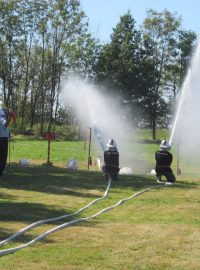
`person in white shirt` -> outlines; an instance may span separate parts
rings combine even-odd
[[[8,126],[10,121],[9,113],[7,113],[7,111],[3,109],[0,109],[0,177],[2,177],[4,172],[7,160],[8,152],[8,142],[10,134]]]

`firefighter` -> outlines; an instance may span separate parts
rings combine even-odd
[[[160,150],[155,153],[156,166],[155,169],[156,174],[158,183],[161,183],[161,177],[164,176],[165,176],[167,180],[166,184],[171,184],[175,182],[176,180],[175,176],[170,166],[173,160],[173,155],[169,152],[170,150],[170,145],[168,141],[167,140],[163,140],[160,145]]]
[[[114,180],[118,180],[118,173],[120,169],[119,168],[119,153],[118,151],[116,141],[115,143],[114,139],[110,139],[107,144],[107,148],[104,152],[104,164],[102,168],[103,172],[107,175],[109,174],[113,181]]]

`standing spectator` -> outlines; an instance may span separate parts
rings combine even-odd
[[[3,109],[0,109],[0,177],[2,177],[4,172],[7,160],[8,152],[8,142],[10,134],[8,126],[11,118],[11,114],[7,111]]]
[[[170,148],[170,146],[167,140],[163,140],[160,145],[160,150],[155,153],[156,166],[155,169],[157,178],[157,182],[160,183],[161,181],[161,177],[164,176],[166,177],[167,181],[166,183],[171,184],[176,180],[175,176],[170,166],[173,160],[173,155],[169,152]]]

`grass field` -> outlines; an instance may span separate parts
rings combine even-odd
[[[10,154],[8,159],[8,163],[18,163],[22,159],[27,159],[30,164],[42,165],[47,163],[48,153],[48,142],[43,139],[36,139],[32,137],[23,137],[18,136],[11,139],[9,146]],[[51,141],[50,148],[50,161],[56,166],[65,168],[68,160],[73,158],[77,160],[79,164],[79,169],[85,170],[88,166],[89,145],[88,141],[74,141],[57,140]],[[138,172],[144,171],[144,166],[141,168],[139,168],[139,163],[145,164],[145,167],[150,167],[154,166],[154,155],[155,151],[159,148],[159,145],[154,143],[132,143],[130,139],[126,146],[126,156],[130,155],[130,159],[138,163],[137,165],[133,164],[134,169]],[[100,152],[98,147],[92,139],[91,145],[91,149],[92,163],[91,170],[98,170],[96,158],[98,157]],[[147,139],[151,138],[151,134],[149,130],[145,131],[141,130],[138,136],[139,139],[140,135],[143,139]],[[165,133],[160,131],[158,134],[158,139],[163,138]],[[123,162],[123,156],[121,161]],[[120,155],[121,158],[121,152]]]
[[[74,219],[90,216],[109,206],[116,204],[119,200],[127,198],[136,193],[150,187],[154,188],[93,219],[82,222],[51,234],[42,240],[13,254],[0,257],[0,269],[27,269],[70,270],[94,270],[115,269],[119,270],[142,269],[200,269],[200,217],[199,213],[200,193],[200,180],[198,168],[188,168],[183,170],[183,174],[178,177],[175,186],[157,188],[154,176],[145,173],[130,175],[120,175],[119,181],[113,182],[109,191],[108,197],[75,216],[58,222],[46,224],[33,229],[0,249],[15,247],[25,243],[54,227]],[[11,162],[7,169],[8,175],[0,180],[0,209],[1,213],[0,234],[0,239],[3,240],[24,227],[36,221],[72,213],[104,194],[107,184],[94,165],[89,170],[67,171],[65,167],[66,160],[71,156],[80,160],[82,168],[87,166],[87,149],[83,150],[83,143],[52,142],[52,158],[54,166],[40,166],[45,160],[47,143],[43,141],[16,140],[11,143],[12,150]],[[153,164],[153,153],[158,146],[151,144],[145,144],[140,147],[141,159],[146,160]],[[18,164],[19,158],[26,158],[31,159],[30,166],[23,167]],[[59,148],[59,157],[53,152]],[[172,168],[176,169],[176,159]],[[76,157],[75,151],[70,149],[78,149]],[[38,150],[41,156],[37,158]]]

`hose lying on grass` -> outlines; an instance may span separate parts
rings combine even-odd
[[[165,185],[158,185],[156,186],[147,188],[141,191],[134,194],[127,198],[119,200],[117,203],[111,206],[105,208],[95,214],[92,215],[87,217],[81,218],[71,221],[64,223],[49,230],[30,241],[25,244],[13,248],[5,249],[0,251],[0,256],[7,255],[15,252],[21,249],[23,249],[41,240],[50,234],[57,231],[78,223],[89,220],[98,216],[101,214],[106,212],[122,204],[127,201],[144,193],[156,188],[167,187],[169,186]],[[105,193],[104,196],[106,193],[105,191]]]
[[[111,184],[111,178],[110,180],[109,178],[107,187],[102,197],[96,199],[90,202],[90,203],[83,207],[73,213],[64,215],[58,217],[41,220],[33,223],[22,229],[8,238],[2,241],[0,241],[0,246],[2,246],[13,240],[29,231],[34,228],[44,224],[61,220],[75,215],[83,211],[99,201],[104,199],[107,197]]]

